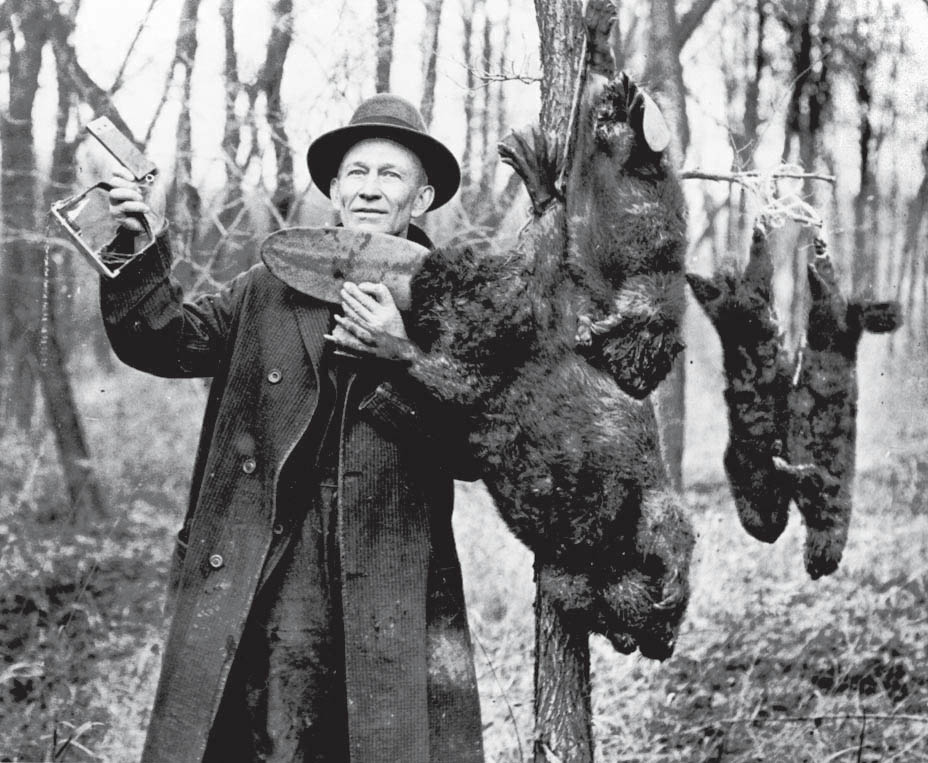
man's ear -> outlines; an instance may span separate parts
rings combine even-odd
[[[329,196],[333,208],[339,215],[342,211],[340,194],[338,192],[339,185],[338,184],[338,176],[332,178],[330,183]]]
[[[424,185],[418,189],[412,209],[412,217],[419,217],[427,211],[433,202],[435,195],[435,191],[432,185]]]

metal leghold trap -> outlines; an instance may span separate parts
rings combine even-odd
[[[111,251],[110,246],[121,229],[109,211],[109,192],[114,186],[105,182],[99,182],[79,193],[54,203],[51,207],[51,213],[92,266],[105,277],[114,278],[137,255]],[[159,169],[106,117],[101,117],[89,123],[86,129],[124,167],[131,173],[136,182],[151,184]],[[154,239],[152,221],[143,215],[138,215],[150,244]]]

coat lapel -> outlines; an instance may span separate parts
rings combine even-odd
[[[322,355],[325,347],[324,333],[328,333],[330,320],[330,306],[326,303],[318,301],[290,289],[289,296],[299,328],[301,336],[315,374],[317,387],[320,383],[319,372]]]

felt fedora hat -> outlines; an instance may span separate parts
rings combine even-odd
[[[307,151],[307,163],[314,183],[325,195],[329,196],[331,180],[336,176],[345,153],[357,142],[370,138],[386,138],[405,146],[418,156],[435,191],[435,197],[429,209],[438,208],[450,199],[459,188],[461,173],[457,160],[448,148],[427,133],[423,118],[417,108],[407,100],[389,93],[381,93],[363,101],[354,113],[348,125],[325,133],[314,140]]]

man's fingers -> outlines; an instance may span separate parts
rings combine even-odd
[[[392,295],[388,288],[383,283],[365,282],[356,284],[357,289],[363,293],[369,295],[375,299],[378,303],[382,304],[388,301],[392,302]]]
[[[120,226],[136,233],[140,233],[144,231],[144,227],[138,218],[130,217],[126,217],[124,218],[117,218]]]
[[[378,304],[368,296],[358,292],[356,288],[352,289],[348,288],[348,284],[344,287],[340,295],[342,299],[343,308],[351,309],[360,316],[366,317],[370,317],[374,309],[378,308]]]
[[[368,323],[364,317],[350,304],[343,301],[342,306],[345,316],[353,320],[362,325],[364,325]]]
[[[393,304],[392,296],[389,290],[384,284],[380,283],[362,282],[357,284],[346,281],[344,285],[345,292],[349,294],[373,310],[379,306],[381,307]]]
[[[336,315],[335,320],[338,324],[356,338],[365,344],[371,344],[373,341],[373,337],[370,331],[369,331],[357,322],[349,318]]]
[[[133,184],[137,183],[135,179],[128,169],[120,165],[113,169],[113,177],[121,179]]]
[[[114,186],[109,192],[109,196],[111,203],[118,203],[124,201],[144,201],[144,195],[134,186]]]

